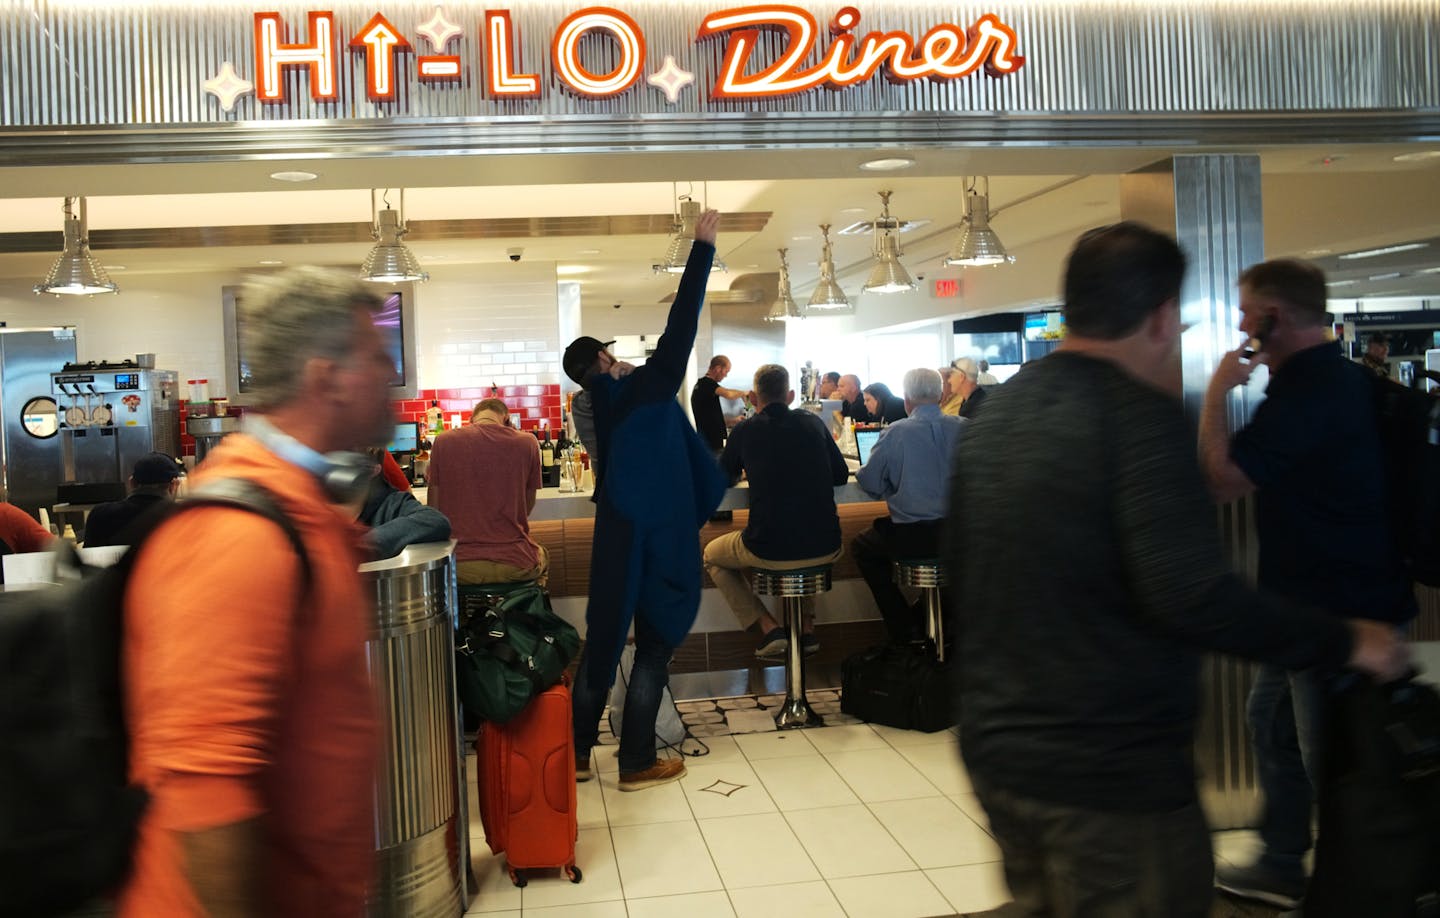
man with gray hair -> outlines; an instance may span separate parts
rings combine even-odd
[[[397,369],[372,318],[382,304],[369,287],[338,272],[302,267],[260,280],[243,294],[240,350],[249,367],[255,403],[242,432],[228,437],[196,472],[194,484],[241,478],[263,486],[282,509],[305,553],[303,562],[285,531],[264,516],[238,508],[206,505],[175,514],[147,537],[134,563],[124,603],[123,688],[131,780],[151,796],[139,825],[131,874],[117,901],[119,915],[248,914],[357,915],[363,913],[372,875],[373,783],[379,736],[366,660],[368,604],[356,567],[364,560],[360,528],[344,504],[367,488],[375,465],[361,450],[385,445],[393,428],[388,389]]]
[[[857,483],[873,498],[886,500],[889,515],[877,518],[869,529],[857,536],[851,546],[857,564],[876,601],[892,641],[900,644],[925,638],[919,612],[908,604],[892,577],[892,563],[903,558],[937,558],[941,531],[948,504],[950,461],[967,420],[942,414],[939,407],[943,384],[938,371],[918,367],[905,373],[903,388],[907,417],[884,428],[865,466],[857,472]]]
[[[788,408],[795,396],[786,368],[771,363],[756,370],[752,398],[758,413],[733,428],[719,463],[733,484],[744,473],[749,479],[749,522],[743,531],[725,533],[705,546],[705,568],[744,628],[757,626],[762,639],[755,656],[763,658],[782,656],[789,647],[785,630],[751,590],[742,571],[750,567],[790,570],[830,563],[842,554],[842,538],[832,487],[848,480],[849,469],[822,421],[809,411]],[[819,644],[813,633],[813,598],[806,598],[803,650],[808,654],[818,650]]]
[[[972,418],[980,407],[985,395],[985,390],[979,385],[980,367],[977,361],[970,357],[961,357],[952,361],[951,367],[955,372],[951,374],[949,381],[950,394],[955,398],[947,403],[947,413],[952,413],[964,418]]]

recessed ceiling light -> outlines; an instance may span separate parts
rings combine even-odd
[[[1332,254],[1333,250],[1326,248],[1318,248],[1314,249],[1308,250],[1303,253],[1308,257],[1318,257]]]
[[[1380,256],[1419,249],[1428,247],[1428,243],[1421,242],[1397,245],[1338,255],[1338,258],[1344,260],[1360,259]]]
[[[860,163],[859,169],[869,171],[886,172],[906,169],[915,165],[915,159],[908,157],[889,157],[871,160]]]
[[[1403,276],[1402,272],[1389,272],[1371,276],[1367,280],[1374,281],[1388,280],[1402,277]]]
[[[1440,267],[1432,267],[1430,268],[1422,269],[1415,273],[1422,274],[1435,274],[1440,273]]]
[[[592,248],[586,249],[577,250],[576,254],[588,256],[599,255],[603,251],[599,249]]]
[[[1406,153],[1397,155],[1393,157],[1393,161],[1401,163],[1420,162],[1435,159],[1440,159],[1440,150],[1426,150]]]
[[[419,256],[421,261],[430,262],[445,260],[447,256],[444,255],[429,254]]]
[[[295,170],[297,171],[280,171],[269,174],[273,180],[296,183],[312,181],[318,178],[318,174],[312,172]]]
[[[791,237],[791,241],[809,241],[813,239],[813,236],[809,235],[796,235]]]
[[[556,267],[556,274],[563,276],[578,275],[588,273],[593,270],[591,267],[580,265],[560,265]]]
[[[868,213],[868,208],[862,207],[849,207],[841,210],[840,213],[845,214],[855,214]]]
[[[123,271],[127,270],[127,265],[107,264],[101,266],[108,271]]]
[[[1340,287],[1353,285],[1359,282],[1355,280],[1343,280],[1339,281],[1333,281],[1325,283],[1327,287]]]
[[[267,260],[260,260],[258,263],[263,266],[277,266],[285,263],[281,260],[265,259]]]

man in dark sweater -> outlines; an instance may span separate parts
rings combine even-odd
[[[150,452],[136,461],[129,479],[130,493],[124,500],[99,504],[93,509],[86,520],[84,544],[88,547],[96,547],[129,544],[132,524],[152,508],[166,501],[174,499],[178,486],[181,472],[179,464],[170,456],[159,452]]]
[[[973,783],[1004,855],[1007,879],[1021,914],[1153,914],[1177,918],[1209,916],[1213,870],[1208,832],[1197,801],[1193,753],[1201,652],[1218,650],[1285,666],[1351,665],[1391,678],[1403,667],[1404,653],[1392,630],[1372,622],[1343,620],[1249,589],[1226,566],[1179,397],[1179,293],[1185,260],[1174,240],[1132,222],[1085,233],[1070,254],[1064,278],[1067,339],[1052,355],[1027,365],[989,397],[956,449],[945,555],[954,589],[959,651],[957,686],[962,748]],[[986,520],[983,537],[972,525]]]
[[[1331,341],[1325,275],[1310,263],[1281,258],[1251,266],[1239,276],[1241,331],[1253,338],[1259,349],[1238,348],[1222,357],[1206,394],[1200,428],[1201,459],[1213,496],[1224,503],[1255,492],[1259,547],[1258,582],[1262,587],[1341,617],[1357,616],[1401,627],[1416,614],[1415,596],[1399,560],[1386,513],[1385,470],[1368,369],[1343,358],[1337,342]],[[1251,690],[1248,709],[1264,803],[1260,834],[1265,849],[1255,864],[1219,864],[1216,884],[1230,892],[1287,907],[1295,905],[1307,889],[1303,858],[1311,843],[1312,790],[1318,783],[1329,673],[1317,668],[1292,671],[1264,664]],[[1231,437],[1226,428],[1229,390],[1247,381],[1260,362],[1271,367],[1266,396],[1247,425]]]
[[[832,487],[848,480],[849,469],[822,421],[812,412],[787,407],[794,398],[786,368],[772,363],[761,367],[754,376],[754,397],[759,412],[735,427],[720,459],[722,470],[735,482],[743,472],[749,480],[749,520],[744,531],[725,533],[707,544],[704,554],[705,568],[743,627],[758,627],[761,638],[756,657],[780,656],[789,648],[785,631],[751,590],[743,572],[750,567],[790,570],[833,562],[842,552],[842,538]],[[813,598],[806,598],[803,651],[814,653],[820,647],[813,634]]]
[[[692,414],[697,432],[718,457],[723,448],[727,427],[727,422],[719,401],[721,397],[732,400],[745,398],[746,392],[724,387],[720,385],[731,370],[731,361],[725,355],[716,355],[711,360],[706,373],[695,383],[690,396]]]

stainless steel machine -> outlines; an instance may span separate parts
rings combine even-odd
[[[179,401],[177,372],[142,366],[131,359],[116,363],[106,362],[70,363],[51,375],[52,390],[59,406],[61,455],[59,496],[62,501],[88,503],[121,498],[125,493],[125,483],[136,460],[154,450],[175,456],[179,454]]]
[[[76,336],[73,326],[38,328],[0,328],[0,410],[3,414],[3,423],[0,427],[0,471],[9,501],[35,516],[40,507],[48,508],[56,502],[56,490],[61,476],[59,425],[60,421],[50,379],[53,373],[76,359]]]

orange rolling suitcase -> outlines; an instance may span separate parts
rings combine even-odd
[[[567,683],[552,686],[532,699],[519,714],[505,724],[482,723],[476,739],[478,792],[481,818],[487,843],[494,855],[505,854],[510,878],[517,887],[526,886],[525,870],[533,868],[561,868],[572,882],[581,882],[582,873],[575,863],[575,845],[578,832],[575,763],[571,700]]]

